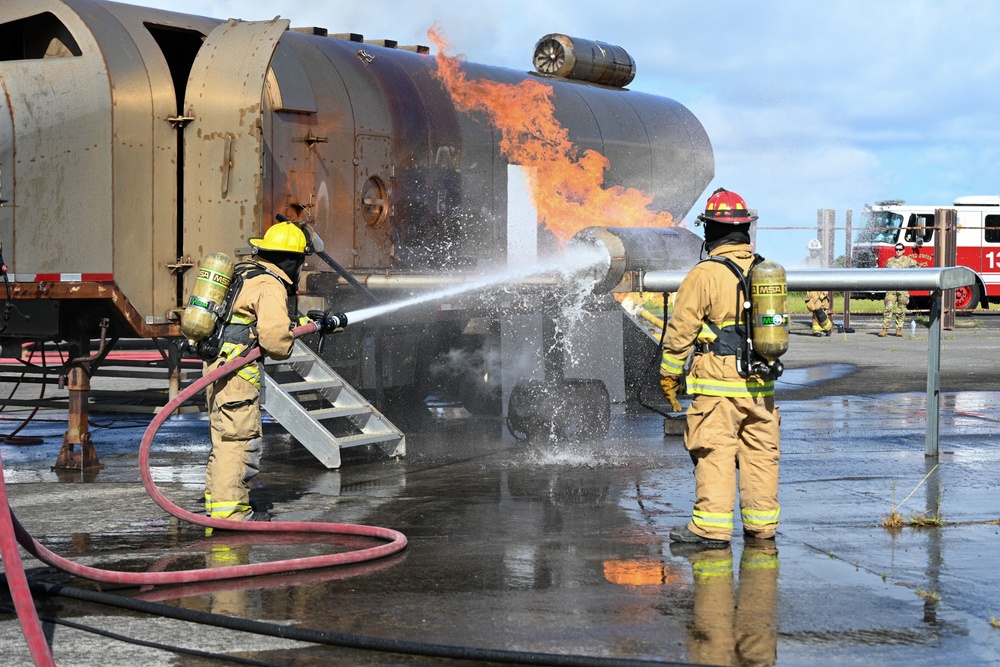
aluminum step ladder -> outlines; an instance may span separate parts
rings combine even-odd
[[[262,407],[325,466],[332,469],[341,467],[341,448],[376,444],[390,457],[405,457],[405,435],[387,419],[357,391],[323,361],[321,357],[300,340],[296,340],[290,358],[280,361],[265,359],[260,403]]]

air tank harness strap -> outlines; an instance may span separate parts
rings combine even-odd
[[[748,276],[756,266],[765,259],[756,252],[746,274],[740,266],[730,258],[717,255],[711,256],[701,261],[712,261],[720,263],[727,267],[737,279],[736,302],[735,310],[737,323],[731,327],[719,328],[707,321],[703,322],[716,334],[717,338],[713,345],[712,351],[722,355],[735,355],[737,359],[737,367],[741,376],[750,377],[749,366],[754,356],[751,324],[752,314],[749,300],[750,290],[750,283]]]
[[[706,345],[707,349],[718,356],[731,356],[736,355],[746,336],[746,325],[732,324],[721,327],[707,320],[702,323],[715,334],[716,339]]]
[[[224,326],[220,336],[224,349],[227,344],[251,346],[256,343],[257,333],[255,325],[257,320],[243,316],[234,314]]]

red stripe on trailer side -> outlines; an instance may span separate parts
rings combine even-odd
[[[109,273],[40,273],[37,274],[14,274],[15,281],[26,282],[114,282],[113,274]]]

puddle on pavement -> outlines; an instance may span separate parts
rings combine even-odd
[[[812,386],[835,379],[847,376],[855,369],[851,364],[836,363],[793,369],[786,369],[775,383],[777,389],[794,387],[798,388]]]

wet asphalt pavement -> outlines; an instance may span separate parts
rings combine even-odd
[[[312,572],[183,587],[121,588],[69,578],[27,557],[32,578],[195,610],[337,633],[464,647],[685,663],[760,665],[1000,665],[1000,574],[1000,497],[996,491],[1000,394],[993,362],[1000,323],[990,315],[962,319],[942,338],[941,456],[924,458],[927,336],[878,339],[877,326],[855,318],[855,333],[814,339],[800,322],[794,330],[778,401],[782,413],[781,522],[776,545],[745,544],[738,530],[730,549],[697,552],[670,546],[669,528],[686,522],[694,498],[691,464],[678,436],[663,436],[663,418],[636,406],[614,406],[610,437],[601,442],[521,443],[502,436],[503,424],[492,418],[423,423],[407,431],[408,456],[402,462],[351,454],[338,472],[324,469],[278,426],[267,426],[265,458],[253,500],[282,520],[360,523],[397,529],[410,539],[404,552],[380,561]],[[0,445],[13,510],[28,529],[49,548],[76,561],[110,569],[191,568],[280,559],[368,545],[367,539],[283,537],[220,533],[206,539],[203,529],[173,520],[151,501],[140,484],[135,451],[149,417],[94,414],[94,440],[105,469],[86,482],[77,474],[61,480],[51,470],[65,428],[64,415],[43,414],[20,434],[44,436],[41,446]],[[136,638],[281,665],[407,665],[476,663],[331,647],[226,630],[58,597],[40,604],[40,612]],[[170,419],[155,440],[152,457],[156,481],[176,503],[195,511],[208,443],[206,420],[196,415]],[[215,665],[215,659],[173,654],[48,623],[57,665]],[[0,648],[8,665],[30,665],[31,661],[14,615],[0,611]],[[906,521],[939,517],[943,526],[885,529],[881,524],[895,506]],[[695,570],[718,576],[694,578]]]

